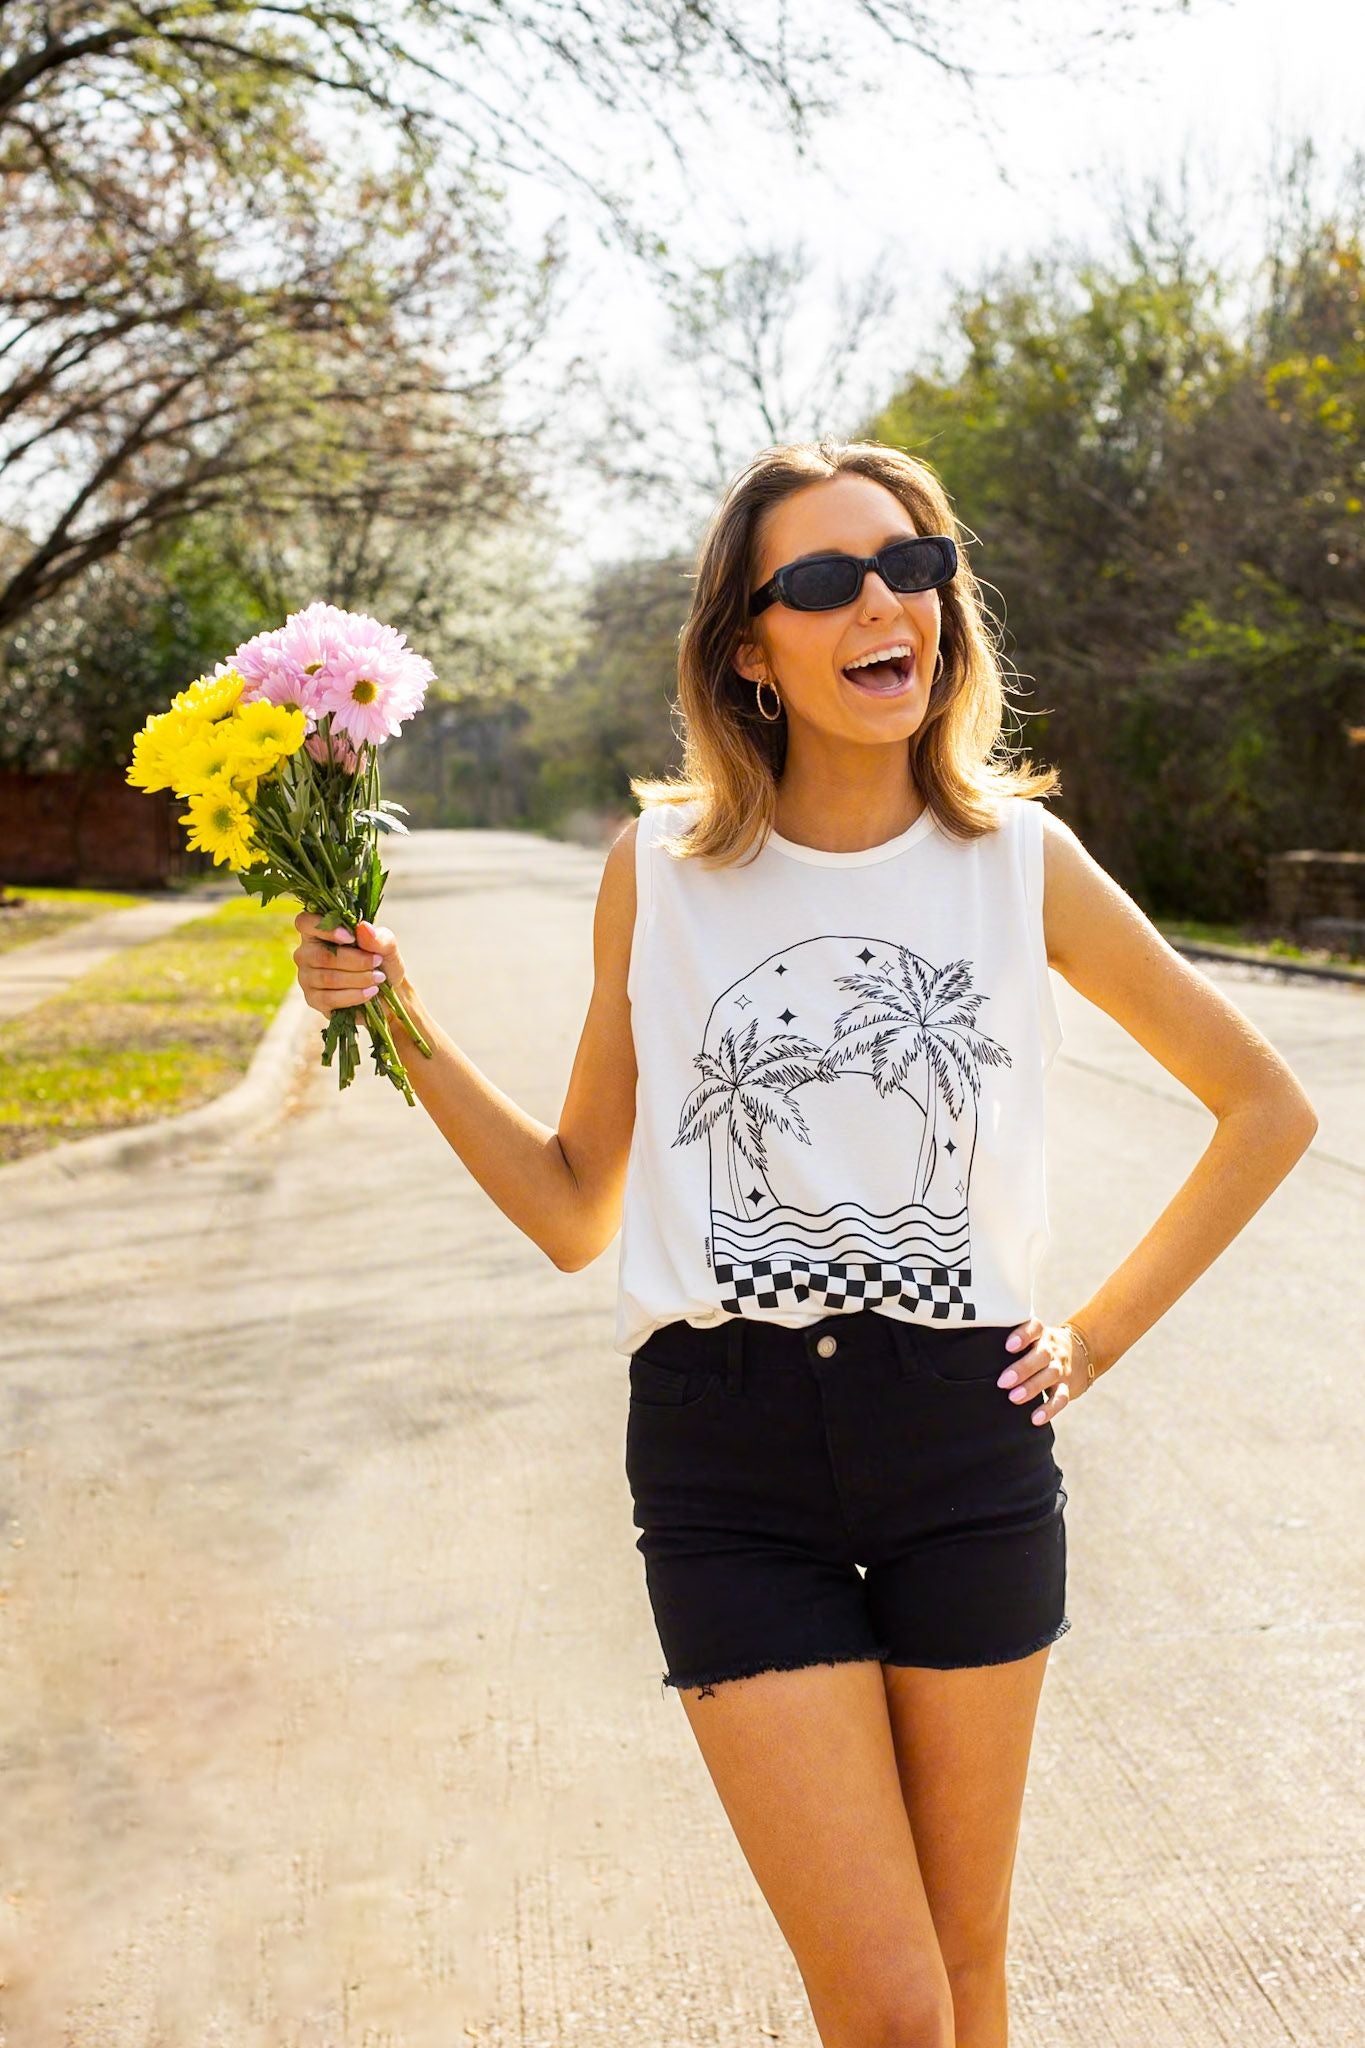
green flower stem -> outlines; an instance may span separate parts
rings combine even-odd
[[[331,877],[332,884],[338,891],[342,889],[343,885],[332,858],[331,849],[328,839],[325,835],[317,838],[316,843]],[[309,808],[311,814],[315,811],[316,806],[310,803]],[[304,753],[304,759],[309,760],[311,773],[311,759]],[[310,784],[315,790],[317,785]]]
[[[349,921],[346,912],[337,908],[337,898],[332,892],[341,888],[339,878],[334,875],[330,882],[317,871],[300,841],[282,827],[286,843],[297,859],[296,874],[301,869],[308,877],[305,893],[315,893],[325,906],[328,915],[335,915],[341,924]],[[287,869],[291,865],[287,860],[279,864]]]
[[[387,1001],[398,1017],[404,1028],[421,1054],[428,1058],[432,1057],[431,1049],[412,1019],[402,1001],[389,983],[381,984],[380,995],[375,1000],[379,1002]]]
[[[283,822],[273,818],[269,812],[253,812],[257,838],[267,853],[267,864],[286,879],[296,894],[321,898],[329,914],[333,914],[334,897],[326,881],[317,875],[302,848]]]
[[[409,1079],[398,1054],[379,999],[375,999],[363,1006],[362,1012],[372,1036],[383,1049],[386,1056],[383,1062],[384,1073],[401,1089],[410,1107],[416,1105],[416,1099]]]

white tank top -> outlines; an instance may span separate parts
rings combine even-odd
[[[897,838],[859,852],[825,852],[772,835],[751,864],[716,867],[669,857],[656,842],[687,827],[696,804],[648,806],[636,827],[637,908],[628,978],[639,1080],[621,1224],[616,1349],[632,1354],[659,1325],[678,1318],[702,1327],[743,1315],[791,1327],[867,1307],[897,1319],[948,1326],[1020,1323],[1033,1313],[1033,1282],[1049,1238],[1044,1175],[1044,1080],[1061,1040],[1043,928],[1043,814],[1038,800],[1003,797],[1001,828],[964,843],[944,833],[927,810]]]

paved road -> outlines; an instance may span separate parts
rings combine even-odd
[[[166,935],[185,922],[205,914],[242,893],[235,880],[186,895],[152,896],[137,905],[109,911],[46,937],[0,952],[0,1023],[44,1001],[118,951]]]
[[[4,1343],[0,1556],[0,2008],[16,2048],[439,2048],[815,2045],[795,1968],[738,1851],[659,1662],[623,1474],[626,1366],[610,1347],[615,1248],[584,1273],[562,1276],[481,1194],[427,1118],[366,1071],[345,1096],[320,1069],[276,1133],[231,1156],[78,1181],[0,1216]],[[1362,1049],[1359,991],[1218,969],[1238,1001],[1294,1062],[1322,1115],[1317,1145],[1226,1257],[1057,1429],[1069,1497],[1072,1629],[1051,1655],[1025,1811],[1012,1952],[1016,2048],[1341,2048],[1362,2038],[1360,1924],[1365,1868],[1359,1483]],[[520,835],[436,833],[400,845],[387,913],[437,1014],[492,1077],[537,1116],[555,1118],[589,988],[591,907],[602,856]],[[1210,1119],[1104,1016],[1058,984],[1066,1039],[1051,1081],[1053,1253],[1040,1306],[1059,1318],[1127,1252],[1197,1156]]]

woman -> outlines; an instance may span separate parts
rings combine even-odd
[[[468,1061],[424,1008],[388,930],[324,933],[304,914],[295,962],[310,1005],[326,1014],[392,978],[435,1052],[429,1063],[398,1035],[415,1092],[490,1198],[565,1271],[584,1267],[622,1230],[616,1345],[631,1358],[627,1465],[650,1599],[668,1670],[742,1849],[797,1960],[824,2048],[1005,2048],[1009,1897],[1032,1732],[1050,1646],[1066,1629],[1064,1499],[1052,1425],[1211,1264],[1305,1151],[1317,1118],[1292,1072],[1235,1006],[1176,953],[1064,825],[1034,801],[1058,782],[1001,756],[1002,675],[947,496],[929,468],[894,449],[825,441],[766,450],[734,481],[705,535],[678,667],[686,756],[681,779],[632,784],[645,808],[607,854],[594,924],[596,982],[557,1130],[524,1114]],[[1065,1324],[1033,1315],[1033,1280],[1046,1244],[1042,1083],[1060,1040],[1049,967],[1116,1019],[1219,1119],[1204,1157],[1132,1254]]]

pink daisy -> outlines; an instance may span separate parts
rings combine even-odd
[[[277,705],[297,705],[310,715],[315,715],[313,680],[295,660],[285,639],[285,628],[256,634],[235,651],[229,662],[244,676],[246,684],[240,702],[267,701]]]
[[[436,675],[431,663],[408,648],[403,634],[363,614],[349,614],[341,642],[317,679],[322,686],[316,701],[317,714],[332,712],[332,732],[344,731],[357,747],[365,743],[379,744],[400,731],[402,722],[422,706],[427,685]]]
[[[315,698],[322,692],[322,681],[334,661],[353,621],[363,615],[351,614],[327,602],[317,601],[304,609],[289,615],[278,636],[283,655],[299,672],[309,677]]]

